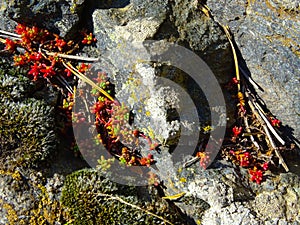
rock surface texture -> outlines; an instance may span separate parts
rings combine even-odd
[[[80,20],[79,15],[83,8],[82,6],[85,0],[78,0],[74,1],[70,0],[66,1],[51,1],[53,0],[45,1],[18,1],[20,0],[12,1],[5,1],[1,1],[0,15],[2,15],[1,19],[1,23],[0,27],[3,29],[9,29],[13,28],[16,23],[12,21],[15,21],[19,23],[24,23],[30,25],[34,25],[46,28],[55,32],[64,37],[71,34],[78,26]]]
[[[161,122],[169,116],[168,112],[175,108],[179,101],[178,97],[174,94],[176,91],[169,90],[157,87],[158,79],[152,75],[156,74],[173,82],[185,90],[195,102],[198,111],[202,111],[201,126],[209,121],[209,116],[206,115],[209,107],[203,94],[195,82],[188,78],[188,76],[182,72],[173,68],[165,67],[155,64],[149,66],[155,69],[149,73],[148,65],[139,63],[139,59],[143,57],[143,52],[134,51],[135,45],[131,46],[131,43],[153,40],[164,40],[180,44],[192,50],[204,59],[216,76],[220,84],[224,84],[228,82],[232,69],[231,65],[232,61],[229,45],[226,38],[221,29],[214,21],[209,19],[202,13],[198,9],[198,4],[191,4],[187,1],[177,1],[173,2],[165,1],[143,1],[135,0],[123,8],[101,9],[96,9],[93,14],[93,26],[95,34],[98,40],[98,52],[101,56],[100,67],[104,68],[112,78],[116,86],[117,98],[124,100],[128,99],[129,106],[137,112],[137,118],[143,118],[150,117],[149,120],[145,119],[140,125],[163,124],[167,126],[160,126],[160,132],[157,128],[149,126],[158,134],[159,141],[165,141],[172,143],[171,136],[176,137],[176,132],[178,135],[178,122]],[[188,119],[182,120],[180,125],[184,127],[188,126],[190,130],[193,129],[191,123],[194,122]],[[132,78],[144,84],[141,85],[136,82],[131,82]],[[230,102],[230,96],[224,95],[228,103]],[[153,111],[152,115],[145,116],[147,112]],[[162,93],[170,99],[161,98]],[[132,94],[128,96],[128,92],[133,92],[135,96]],[[145,134],[149,134],[149,130]]]
[[[207,4],[216,20],[225,25],[229,25],[242,56],[246,63],[252,77],[261,87],[264,91],[257,91],[265,102],[269,110],[281,120],[289,132],[293,132],[294,137],[299,140],[300,136],[300,96],[299,92],[300,62],[300,14],[300,6],[298,1],[279,1],[275,0],[257,1],[253,1],[233,0],[224,2],[220,1],[208,0]]]

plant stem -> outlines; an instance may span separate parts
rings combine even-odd
[[[274,149],[276,155],[279,159],[279,163],[283,166],[287,173],[289,171],[288,167],[284,161],[283,157],[281,155],[277,149],[277,148],[274,142],[273,141],[268,129],[268,125],[267,127],[265,120],[264,121],[261,115],[261,114],[255,105],[255,104],[252,99],[246,91],[245,95],[246,94],[247,99],[249,99],[248,103],[253,113],[259,121],[261,125],[262,125],[268,139],[272,148]]]
[[[132,204],[128,202],[127,202],[121,198],[116,196],[114,196],[107,194],[100,193],[99,195],[98,193],[99,196],[104,197],[108,197],[110,199],[118,201],[126,205],[131,206],[131,207],[142,211],[157,218],[170,225],[174,225],[174,224],[160,216],[157,215],[151,212],[136,205]]]
[[[99,61],[99,58],[85,57],[81,56],[69,55],[60,53],[50,52],[44,50],[46,55],[52,56],[56,56],[67,59],[71,59],[83,61],[94,62]]]
[[[6,31],[2,30],[0,30],[0,33],[2,33],[9,36],[21,39],[21,35],[20,35]]]
[[[239,68],[238,61],[235,48],[233,43],[232,41],[232,37],[228,29],[228,26],[225,26],[221,25],[224,30],[225,33],[231,46],[234,59],[235,66],[236,78],[238,82],[237,86],[238,88],[238,92],[240,92],[241,88],[240,83],[240,79]]]
[[[80,79],[89,84],[94,88],[101,92],[104,95],[109,99],[112,101],[114,101],[113,97],[112,97],[104,90],[98,86],[91,80],[85,76],[81,73],[68,62],[69,63],[65,63],[64,61],[62,61],[63,65],[68,69],[76,76]]]

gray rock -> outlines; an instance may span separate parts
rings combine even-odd
[[[202,224],[208,225],[213,224],[221,224],[225,225],[234,224],[275,224],[279,221],[283,224],[299,224],[299,204],[297,203],[299,199],[299,185],[300,180],[298,176],[292,173],[282,174],[273,177],[273,179],[258,185],[249,181],[247,170],[244,169],[240,170],[231,166],[227,163],[222,164],[218,163],[218,169],[212,169],[202,170],[198,164],[187,168],[179,169],[177,173],[170,176],[169,181],[164,183],[166,185],[168,193],[185,192],[186,194],[180,201],[175,203],[179,207],[196,221],[200,220]],[[190,207],[191,202],[185,200],[185,198],[192,198],[200,199],[196,202],[192,202],[193,207]],[[192,210],[196,207],[198,211]]]
[[[64,180],[64,176],[56,174],[46,179],[45,174],[32,170],[26,170],[26,173],[23,173],[18,170],[11,172],[2,170],[0,174],[0,225],[11,224],[41,224],[41,220],[51,224],[61,225],[67,222],[63,215],[66,215],[66,210],[59,205],[59,200],[61,193]]]
[[[216,23],[201,14],[193,3],[184,1],[174,1],[170,8],[164,1],[142,1],[134,1],[123,9],[96,10],[93,15],[95,33],[98,40],[99,52],[102,56],[101,63],[110,74],[116,86],[120,98],[128,99],[129,105],[133,106],[137,103],[129,96],[136,92],[131,90],[128,85],[128,77],[135,78],[142,84],[133,85],[145,90],[142,94],[153,93],[158,89],[152,89],[155,82],[153,76],[155,70],[148,65],[136,64],[134,70],[124,66],[130,57],[123,53],[106,54],[114,49],[120,48],[124,42],[141,41],[148,39],[163,39],[177,41],[194,50],[206,60],[222,84],[228,82],[228,75],[231,70],[231,53],[226,38]],[[196,222],[200,220],[202,224],[261,224],[265,223],[276,224],[276,214],[282,215],[281,223],[297,221],[296,217],[286,213],[287,209],[292,212],[290,205],[287,205],[282,191],[277,189],[277,185],[267,182],[259,188],[248,182],[248,176],[244,170],[242,177],[238,171],[230,167],[223,167],[222,169],[200,170],[198,165],[188,169],[180,169],[180,165],[172,163],[171,155],[166,151],[155,157],[159,157],[157,164],[159,175],[166,187],[165,194],[170,195],[185,192],[185,196],[176,204]],[[221,2],[216,2],[216,10],[225,9],[225,13],[230,12],[230,16],[216,18],[220,21],[228,18],[234,32],[243,30],[243,35],[250,34],[249,27],[245,24],[250,23],[243,15],[247,11],[243,1],[232,1],[224,6]],[[258,42],[253,38],[248,41],[244,37],[240,51],[246,51],[249,57],[245,58],[249,66],[259,63],[274,62],[274,58],[265,61],[261,59],[268,50],[267,45],[257,48]],[[157,105],[151,105],[159,115],[146,121],[143,116],[139,116],[141,125],[148,124],[151,119],[164,121],[165,113],[161,113],[160,99],[153,95]],[[263,24],[262,18],[252,25],[260,31],[260,35],[273,35],[272,30]],[[265,201],[265,194],[268,190],[274,198],[270,200],[276,205],[276,213],[272,211],[272,205]],[[166,73],[163,77],[169,78],[173,76],[168,69],[159,68]],[[277,181],[293,186],[297,186],[297,182],[291,182]],[[180,84],[187,87],[189,82],[183,79]],[[278,77],[282,82],[290,78]],[[290,199],[292,205],[298,201],[294,199]],[[280,51],[286,48],[277,46]],[[261,79],[268,80],[257,73]],[[223,16],[224,12],[218,11]],[[183,172],[176,175],[177,171]]]
[[[214,18],[224,25],[228,24],[232,31],[238,47],[251,73],[252,78],[261,86],[264,91],[257,91],[265,102],[269,110],[275,115],[290,129],[289,134],[299,139],[300,135],[300,121],[299,116],[300,106],[299,83],[300,72],[299,69],[300,62],[299,53],[299,41],[300,39],[298,30],[300,29],[299,8],[299,1],[261,1],[247,2],[237,0],[224,2],[208,0],[207,3],[212,12]]]
[[[98,49],[91,54],[101,55],[100,68],[107,72],[116,86],[116,92],[120,93],[117,97],[123,100],[128,99],[128,92],[139,92],[143,86],[134,89],[128,86],[128,81],[133,78],[142,81],[147,76],[142,73],[140,77],[135,77],[135,62],[133,62],[136,53],[131,49],[129,43],[163,39],[172,42],[177,42],[193,50],[207,62],[221,84],[225,84],[229,79],[232,70],[231,65],[230,49],[225,36],[215,22],[207,18],[197,10],[197,5],[192,4],[188,1],[177,1],[170,3],[167,1],[145,1],[135,0],[125,7],[120,9],[116,8],[110,9],[96,9],[93,14],[93,25],[95,34],[98,41],[97,45]],[[193,100],[198,103],[197,110],[203,114],[199,116],[202,124],[209,121],[209,111],[205,97],[191,79],[178,70],[163,67],[159,65],[154,65],[156,73],[162,77],[174,81],[186,90]],[[161,90],[150,85],[146,85],[152,97],[148,101],[150,105],[143,106],[142,113],[149,112],[153,112],[150,119],[152,125],[154,120],[158,124],[169,124],[165,122],[162,123],[157,121],[166,121],[166,117],[171,114],[159,113],[163,105],[166,111],[170,111],[171,107],[167,100],[160,100]],[[158,131],[155,127],[153,130],[158,132],[158,140],[169,140],[173,138],[165,136],[172,133],[175,138],[179,128],[173,123],[173,131],[166,127],[166,131]],[[164,93],[165,95],[174,97],[173,102],[179,101],[171,92],[175,90],[171,90]],[[135,108],[140,108],[140,106],[134,107],[133,98],[131,96],[129,105]],[[190,131],[198,126],[190,126],[187,122],[186,127],[190,127]],[[140,114],[140,118],[145,118],[144,114]],[[148,127],[140,121],[141,126]],[[231,97],[226,96],[229,102]],[[141,100],[138,97],[134,101]],[[125,46],[129,46],[127,50]],[[151,81],[153,85],[155,82]]]
[[[16,22],[8,18],[6,12],[5,8],[6,6],[1,5],[0,12],[0,29],[13,32],[17,24]]]
[[[231,71],[232,58],[228,56],[230,56],[230,50],[228,42],[226,37],[216,22],[206,17],[207,16],[198,9],[199,5],[198,1],[191,2],[178,0],[174,4],[172,8],[173,15],[171,17],[176,27],[179,34],[179,41],[188,42],[188,46],[194,51],[198,53],[209,66],[217,77],[219,82],[222,84],[227,83],[230,76],[228,76]]]
[[[13,32],[16,22],[32,26],[34,25],[48,29],[58,34],[63,37],[73,34],[74,30],[78,25],[80,20],[80,16],[84,5],[84,0],[80,0],[72,1],[71,0],[65,1],[45,0],[41,1],[15,1],[5,1],[1,2],[0,15],[2,15],[0,28]]]

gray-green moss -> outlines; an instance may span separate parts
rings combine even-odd
[[[56,142],[53,107],[48,106],[44,101],[33,98],[32,92],[35,86],[24,74],[26,74],[22,70],[11,66],[8,60],[2,60],[0,62],[0,125],[0,147],[1,151],[0,158],[0,165],[4,167],[9,166],[10,168],[16,166],[30,166],[34,165],[39,161],[44,160],[56,147]]]
[[[185,224],[178,212],[165,201],[153,196],[149,195],[149,192],[141,197],[141,188],[139,187],[125,186],[114,183],[103,177],[95,170],[83,170],[75,172],[66,177],[62,194],[61,201],[62,205],[69,208],[71,217],[74,220],[72,224],[76,225],[109,224],[123,224],[137,225],[146,224],[165,224],[162,220],[146,213],[146,212],[123,203],[115,198],[119,198],[129,203],[149,211],[175,224]]]

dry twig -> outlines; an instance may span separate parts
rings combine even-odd
[[[99,195],[98,193],[98,196],[103,197],[109,198],[106,200],[110,200],[109,199],[118,201],[123,204],[130,206],[133,208],[140,210],[144,212],[161,220],[165,223],[170,225],[174,225],[174,224],[164,218],[153,213],[148,210],[142,208],[136,205],[130,203],[126,201],[119,197],[107,194],[100,193]]]

